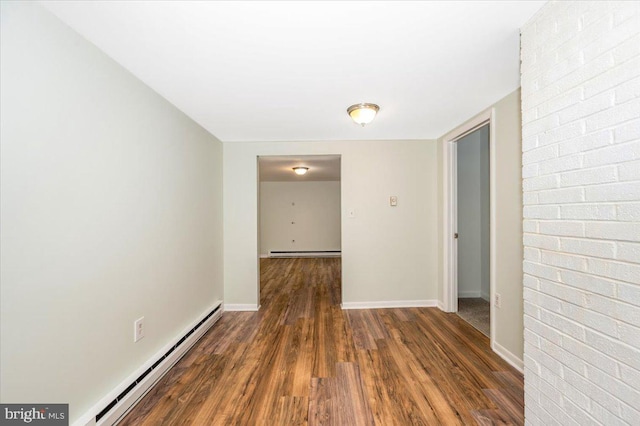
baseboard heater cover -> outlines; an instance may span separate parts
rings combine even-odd
[[[221,317],[223,306],[221,302],[206,315],[161,356],[146,370],[141,374],[113,400],[95,416],[95,424],[100,425],[112,425],[117,423],[153,386],[171,367],[177,363],[193,344],[197,342],[201,336],[187,341],[191,337],[195,337],[194,333],[200,332],[200,336]],[[211,319],[211,324],[205,329],[200,330],[204,324]],[[133,398],[133,401],[126,401],[133,397],[132,392],[139,394]],[[120,409],[115,412],[118,405],[121,405]],[[150,375],[157,376],[150,380]]]
[[[341,257],[341,250],[328,250],[324,251],[319,251],[269,251],[269,257]]]

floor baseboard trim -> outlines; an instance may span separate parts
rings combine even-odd
[[[395,301],[382,301],[360,302],[343,302],[341,306],[343,310],[358,309],[371,309],[394,308],[421,307],[436,307],[439,301],[435,300],[397,300]]]
[[[481,292],[479,291],[459,291],[458,294],[458,298],[480,298],[481,296]]]
[[[498,343],[494,341],[492,344],[492,350],[513,367],[521,373],[524,374],[524,361],[515,355]]]
[[[218,321],[222,314],[222,302],[219,301],[185,329],[182,333],[173,339],[126,379],[104,397],[79,419],[73,423],[74,426],[103,425],[114,425],[136,405],[140,399],[150,391],[155,385],[205,333],[210,327]]]
[[[254,304],[224,304],[224,308],[223,306],[224,311],[232,312],[233,311],[257,311],[259,310],[259,306]]]
[[[341,250],[328,250],[324,251],[320,251],[270,251],[268,257],[271,258],[292,258],[309,257],[313,258],[326,257],[341,257]]]

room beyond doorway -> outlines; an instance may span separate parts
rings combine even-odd
[[[341,217],[340,156],[336,155],[323,156],[259,156],[259,241],[260,257],[314,257],[339,256],[341,252]],[[301,167],[305,173],[299,174],[293,170]]]
[[[311,156],[258,156],[258,163],[258,254],[260,258],[287,258],[308,257],[313,258],[340,257],[342,232],[341,217],[341,155],[313,155]]]
[[[490,336],[490,211],[489,180],[489,123],[460,138],[456,143],[456,157],[457,253],[457,282],[458,312],[460,316],[485,334]]]

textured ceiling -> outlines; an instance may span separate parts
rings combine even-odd
[[[546,2],[542,1],[306,2],[77,1],[73,2],[48,1],[40,3],[168,100],[223,141],[291,141],[316,140],[427,139],[436,138],[519,87],[519,28]],[[360,102],[374,102],[382,107],[374,123],[362,128],[351,122],[346,112],[347,106]]]

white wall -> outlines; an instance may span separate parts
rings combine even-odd
[[[523,333],[522,264],[523,254],[522,237],[521,134],[520,90],[517,90],[494,104],[495,112],[492,124],[495,128],[495,209],[495,291],[501,295],[502,303],[501,308],[494,309],[495,325],[495,340],[503,353],[507,351],[521,361],[523,354]]]
[[[525,416],[528,425],[638,424],[640,413],[640,2],[550,2],[522,29],[522,77],[525,277]]]
[[[521,135],[520,90],[518,89],[489,107],[488,110],[493,110],[492,121],[494,139],[493,143],[495,164],[495,248],[495,291],[501,294],[502,307],[493,311],[495,326],[493,338],[495,342],[494,348],[501,354],[517,364],[521,363],[523,354],[523,323],[522,278],[522,261],[523,255],[522,236]],[[443,178],[443,137],[438,140],[438,204],[444,203],[444,195],[441,182]],[[442,262],[439,261],[438,269],[439,283],[439,300],[443,300],[442,292],[444,272]],[[443,253],[444,234],[442,224],[438,230],[439,253]],[[476,121],[476,116],[457,127],[462,129],[470,122]],[[442,212],[438,212],[438,224],[444,223]],[[485,111],[477,115],[485,115]]]
[[[49,402],[70,403],[70,417],[73,422],[223,296],[222,273],[222,150],[221,143],[37,4],[29,2],[2,2],[0,79],[1,111],[1,340],[1,402]],[[146,320],[146,338],[133,344],[133,321],[143,315]]]
[[[304,182],[260,182],[260,235],[261,255],[268,255],[270,251],[340,251],[341,226],[340,181],[306,181]]]
[[[457,170],[458,244],[458,297],[483,297],[488,300],[489,296],[489,199],[489,129],[487,125],[457,141]]]
[[[397,301],[410,300],[415,304],[437,298],[437,255],[436,145],[434,141],[345,141],[341,142],[328,142],[224,143],[225,303],[257,306],[258,301],[257,290],[258,275],[257,196],[256,157],[262,155],[342,155],[342,169],[341,180],[343,299],[344,303]],[[389,198],[392,194],[398,196],[398,207],[389,207]],[[355,218],[349,218],[346,214],[349,209],[355,210]]]

